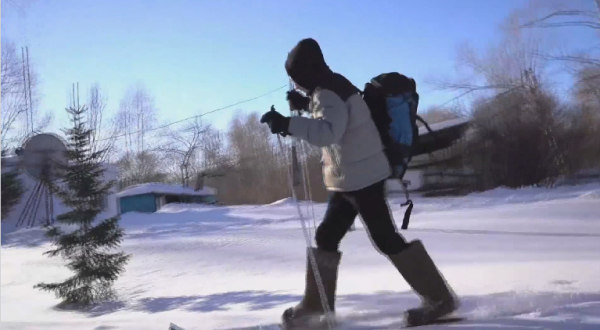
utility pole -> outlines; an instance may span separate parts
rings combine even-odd
[[[26,65],[25,52],[23,47],[21,47],[22,53],[22,63],[23,85],[23,95],[25,102],[25,111],[27,127],[27,133],[31,132],[33,130],[32,126],[34,125],[30,122],[31,118],[30,113],[30,108],[28,104],[29,99],[27,91],[27,85],[28,87],[27,78],[27,74],[28,70],[26,70]]]
[[[26,50],[27,68],[27,78],[28,82],[27,87],[28,92],[29,104],[30,110],[29,108],[29,113],[31,120],[31,133],[33,133],[34,127],[33,111],[32,108],[33,107],[32,102],[31,80],[30,73],[29,56],[28,47],[29,46],[26,46]]]

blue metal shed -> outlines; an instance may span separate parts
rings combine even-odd
[[[201,189],[194,189],[186,187],[177,186],[158,183],[148,183],[129,187],[122,191],[116,194],[118,201],[119,213],[122,214],[130,212],[153,213],[159,210],[163,205],[173,203],[213,204],[217,204],[216,194],[216,190],[209,187],[204,187]]]
[[[152,213],[156,212],[158,209],[156,198],[156,196],[152,193],[143,194],[130,196],[120,197],[120,209],[122,214],[129,212],[133,212]]]

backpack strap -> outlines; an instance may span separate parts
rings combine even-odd
[[[413,202],[410,198],[408,188],[403,179],[404,176],[407,170],[407,166],[403,166],[403,172],[397,178],[399,181],[405,195],[406,200],[407,201],[399,205],[402,207],[407,206],[409,206],[408,207],[405,212],[402,224],[401,229],[406,230],[408,227],[409,222],[413,207]]]
[[[429,125],[428,124],[421,116],[417,114],[416,117],[417,120],[424,124],[424,125],[429,132],[433,132]]]

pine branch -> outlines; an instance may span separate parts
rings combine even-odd
[[[101,247],[108,248],[113,248],[118,247],[121,242],[124,235],[124,230],[118,226],[119,217],[113,217],[103,221],[99,224],[91,228],[86,237],[92,247],[97,248]]]

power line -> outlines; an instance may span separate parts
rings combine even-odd
[[[244,100],[219,108],[197,115],[186,118],[153,128],[126,133],[97,140],[98,141],[104,141],[113,139],[117,139],[123,137],[139,133],[153,131],[161,129],[186,121],[193,119],[200,118],[206,115],[223,110],[245,103],[258,99],[271,94],[284,88],[288,88],[288,83],[275,89],[263,94]]]
[[[459,95],[452,98],[438,106],[439,107],[441,108],[452,102],[457,100],[467,95],[468,94],[474,92],[471,90],[464,92]]]
[[[482,89],[470,89],[452,98],[438,106],[439,107],[443,107],[450,103],[459,99],[469,94],[486,89],[486,88]],[[510,93],[514,91],[523,87],[518,85],[517,86],[513,86],[509,88],[509,86],[505,86],[506,90],[494,96],[493,98],[496,98]]]

